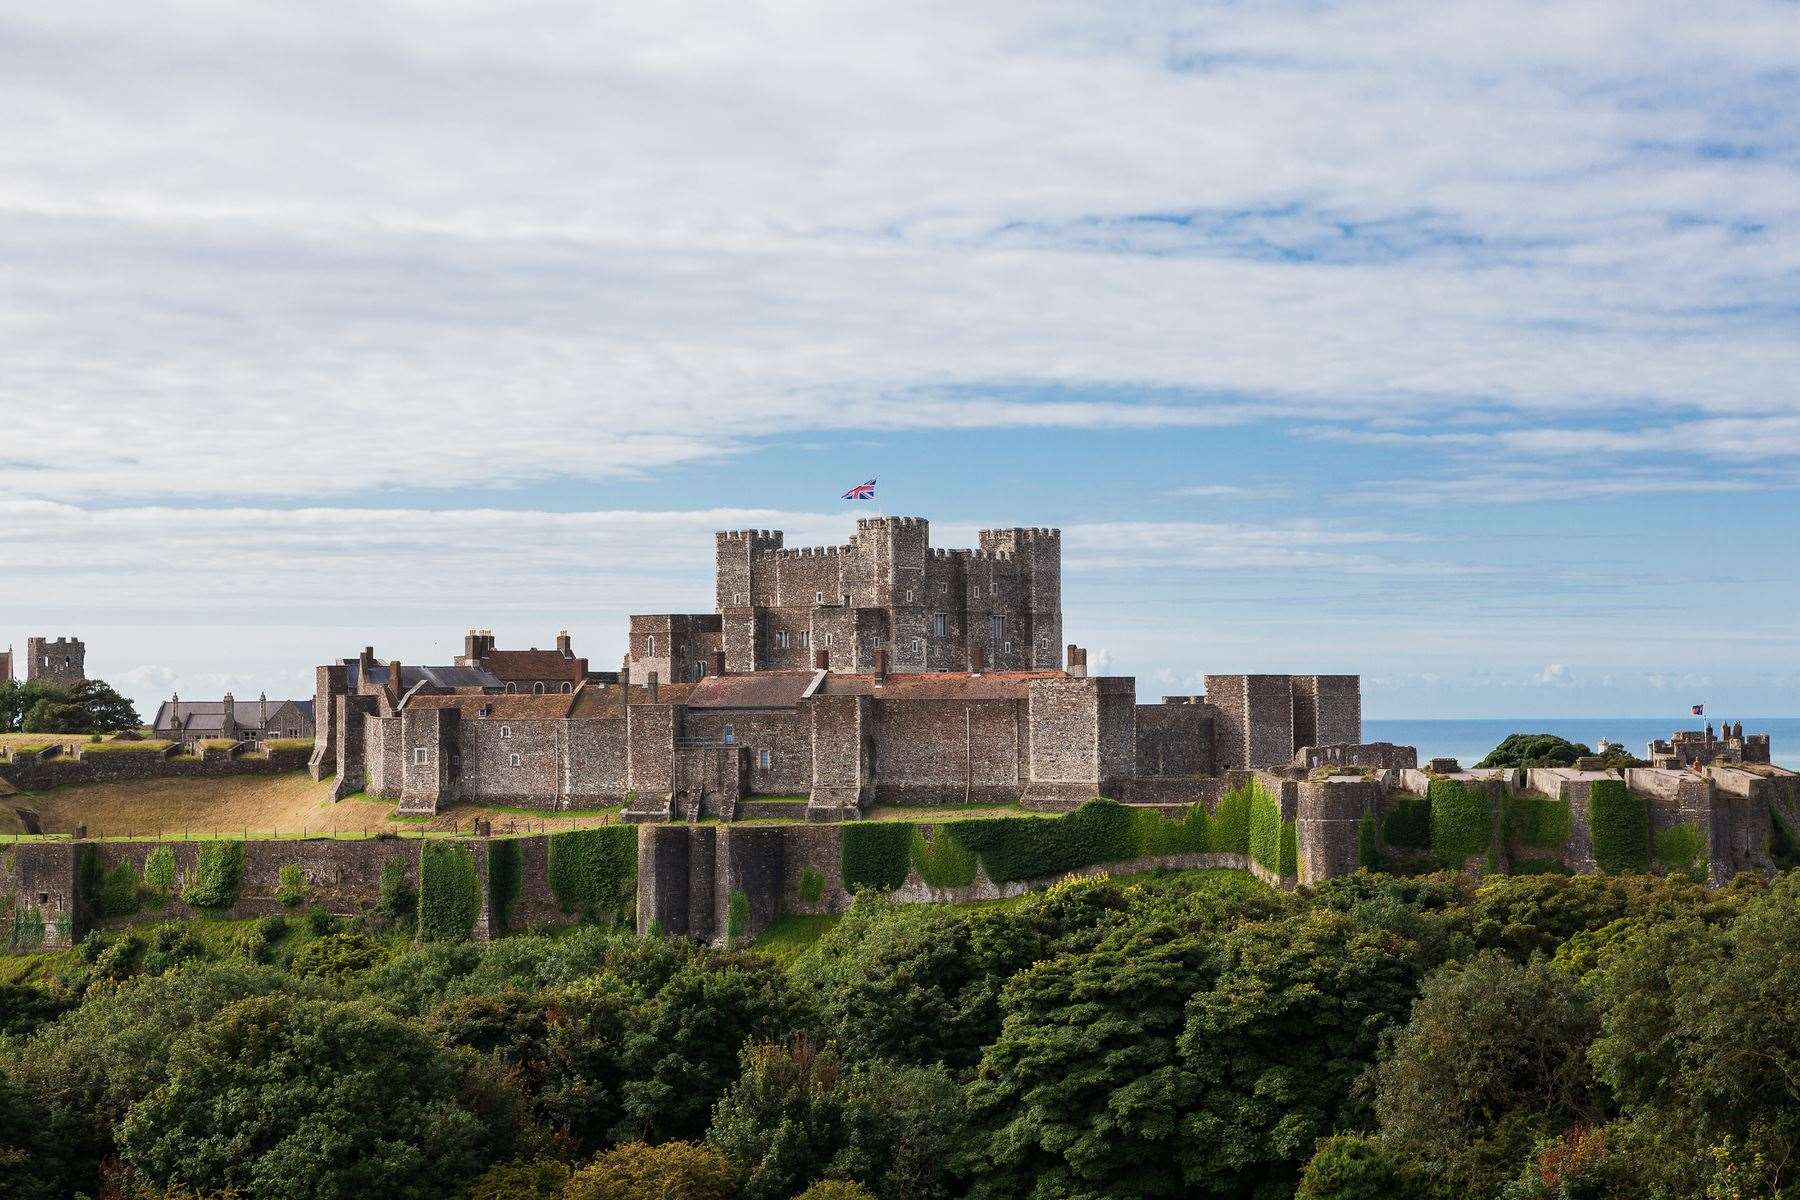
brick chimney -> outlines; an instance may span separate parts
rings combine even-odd
[[[375,664],[375,654],[372,646],[366,646],[361,652],[358,659],[359,667],[359,681],[366,682],[370,671]]]
[[[235,738],[236,731],[235,710],[235,702],[232,693],[226,692],[223,699],[221,722],[221,737]]]
[[[889,672],[889,666],[888,651],[884,648],[878,648],[875,652],[875,674],[878,680],[885,680]]]
[[[1074,644],[1069,644],[1067,648],[1067,658],[1066,673],[1072,677],[1081,678],[1087,677],[1088,673],[1087,653],[1085,649]]]
[[[573,658],[570,633],[566,629],[558,632],[556,639],[556,648],[564,658]]]
[[[266,692],[259,693],[259,729],[266,734],[269,722],[268,717],[268,704]]]
[[[392,705],[398,706],[404,693],[401,681],[402,665],[400,660],[392,660],[388,665],[388,676],[387,685]]]

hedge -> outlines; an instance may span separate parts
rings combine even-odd
[[[489,841],[489,877],[490,921],[493,931],[497,933],[505,930],[509,925],[511,911],[521,892],[523,869],[523,846],[516,838]]]
[[[1467,782],[1450,779],[1434,779],[1429,783],[1428,795],[1430,818],[1430,848],[1442,865],[1459,870],[1472,857],[1486,855],[1492,842],[1492,810],[1489,789],[1484,781]]]
[[[1647,871],[1649,859],[1649,817],[1647,800],[1631,793],[1622,780],[1599,780],[1590,785],[1587,802],[1588,816],[1595,860],[1602,872],[1612,874]]]
[[[1508,790],[1504,801],[1506,838],[1509,844],[1537,848],[1561,848],[1567,844],[1572,834],[1572,811],[1568,800]]]
[[[1669,874],[1685,874],[1697,882],[1705,882],[1709,860],[1706,838],[1697,821],[1672,825],[1655,836],[1655,858],[1658,866]]]
[[[1061,817],[964,819],[926,827],[903,823],[857,823],[844,826],[840,846],[840,866],[846,887],[890,891],[902,886],[913,868],[928,885],[940,888],[966,887],[975,881],[977,864],[995,885],[1054,876],[1089,866],[1164,856],[1213,853],[1249,853],[1255,813],[1261,812],[1268,870],[1295,874],[1297,830],[1294,821],[1280,821],[1278,802],[1253,785],[1222,796],[1217,814],[1209,814],[1204,804],[1195,804],[1178,818],[1167,818],[1158,810],[1096,799]]]
[[[895,890],[904,884],[910,864],[912,825],[904,823],[858,822],[844,825],[840,845],[840,867],[846,890],[869,888],[881,891]]]
[[[1250,812],[1249,853],[1251,858],[1266,869],[1284,877],[1296,874],[1297,827],[1295,822],[1281,820],[1279,801],[1260,788],[1252,785],[1253,794]]]
[[[182,898],[192,908],[228,909],[236,902],[242,882],[244,865],[244,849],[243,842],[206,842],[200,846],[195,874]]]
[[[469,938],[479,913],[480,896],[473,853],[464,845],[447,842],[424,842],[421,847],[418,911],[418,937],[424,941],[462,941]]]
[[[621,824],[554,834],[549,838],[547,871],[552,892],[564,913],[580,913],[583,920],[615,923],[635,912],[637,859],[637,826]]]

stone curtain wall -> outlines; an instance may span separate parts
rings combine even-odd
[[[272,750],[265,756],[233,756],[222,750],[209,750],[201,755],[168,757],[148,752],[85,754],[79,748],[75,757],[61,754],[47,759],[31,755],[18,757],[0,764],[0,778],[23,791],[36,791],[52,787],[167,778],[205,778],[286,773],[306,769],[312,752],[306,748]]]
[[[1023,762],[1026,732],[1023,705],[1013,701],[977,701],[964,703],[885,701],[873,710],[872,732],[876,746],[875,792],[879,802],[905,804],[959,804],[967,801],[1017,801],[1024,789]]]

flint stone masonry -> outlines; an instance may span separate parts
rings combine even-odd
[[[85,681],[85,645],[79,638],[59,637],[53,641],[42,637],[29,637],[27,641],[26,664],[26,681],[68,687]]]
[[[37,791],[55,787],[168,778],[215,778],[231,776],[280,774],[306,769],[309,753],[304,748],[271,750],[266,754],[236,754],[212,747],[199,755],[171,756],[148,751],[89,753],[78,743],[75,755],[61,754],[48,758],[16,755],[0,763],[0,778],[22,791]]]

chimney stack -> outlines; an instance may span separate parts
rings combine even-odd
[[[1087,678],[1088,672],[1087,651],[1078,645],[1070,644],[1067,648],[1067,660],[1066,673],[1072,677],[1081,678]]]
[[[375,664],[375,658],[373,646],[365,646],[359,656],[359,681],[367,681],[369,672]]]
[[[266,733],[268,728],[268,705],[266,692],[261,692],[259,696],[259,729]]]
[[[710,652],[709,658],[710,662],[709,671],[713,676],[723,676],[726,672],[726,657],[723,649]]]
[[[569,632],[565,629],[558,632],[556,639],[556,649],[566,658],[572,658],[572,645]]]
[[[888,651],[884,648],[878,648],[875,652],[875,674],[878,680],[885,680],[888,674]]]

